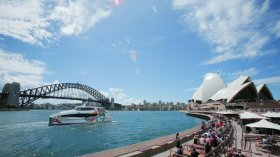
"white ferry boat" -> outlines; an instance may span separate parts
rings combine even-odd
[[[72,110],[61,111],[61,112],[50,115],[49,120],[49,125],[62,125],[81,124],[89,124],[97,122],[108,122],[112,121],[112,117],[110,113],[103,107],[99,106],[92,106],[86,105],[89,103],[87,102],[81,106],[77,106]]]

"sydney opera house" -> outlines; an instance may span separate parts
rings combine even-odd
[[[241,76],[235,80],[228,84],[225,83],[220,77],[220,76],[214,73],[207,73],[204,78],[202,83],[199,87],[194,93],[191,100],[189,100],[190,104],[190,108],[196,108],[205,109],[210,108],[214,109],[237,108],[243,109],[246,108],[279,108],[279,102],[275,101],[272,94],[270,90],[266,84],[261,84],[256,87],[254,83],[249,76]]]

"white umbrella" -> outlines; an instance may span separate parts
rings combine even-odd
[[[280,113],[278,112],[267,112],[263,114],[260,115],[267,117],[274,118],[280,118]]]
[[[270,122],[264,119],[261,120],[257,122],[245,125],[245,126],[253,128],[264,128],[273,129],[280,130],[280,125]]]
[[[219,111],[215,113],[222,114],[238,114],[238,112],[236,112],[228,110],[229,111]]]
[[[249,112],[245,112],[240,114],[239,113],[240,119],[268,119],[268,118],[261,116],[255,113]]]

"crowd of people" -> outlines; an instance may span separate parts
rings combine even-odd
[[[223,142],[225,137],[225,133],[227,132],[230,127],[230,121],[229,121],[223,116],[222,115],[214,114],[210,120],[209,119],[207,126],[203,121],[202,124],[202,128],[208,128],[208,131],[202,134],[200,138],[198,140],[198,136],[195,136],[194,139],[194,144],[198,144],[204,146],[205,148],[205,154],[209,153],[209,152]]]
[[[221,115],[215,114],[214,114],[207,124],[203,121],[201,127],[204,131],[204,129],[208,129],[207,131],[200,136],[198,134],[194,135],[193,143],[194,144],[190,146],[191,156],[192,157],[198,157],[199,153],[198,151],[197,151],[195,146],[199,146],[199,148],[203,148],[204,152],[199,151],[201,152],[200,153],[207,154],[213,149],[223,142],[225,138],[225,134],[227,133],[231,126],[230,121],[226,119],[227,118]],[[182,155],[183,155],[183,148],[180,142],[179,133],[176,134],[177,148],[177,154]]]

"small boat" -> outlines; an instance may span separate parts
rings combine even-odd
[[[81,106],[77,106],[72,110],[61,111],[61,112],[50,115],[49,120],[49,125],[62,125],[81,124],[91,124],[97,122],[108,122],[112,121],[112,117],[110,113],[103,107],[99,106],[92,106],[86,105],[89,103],[87,102]]]

